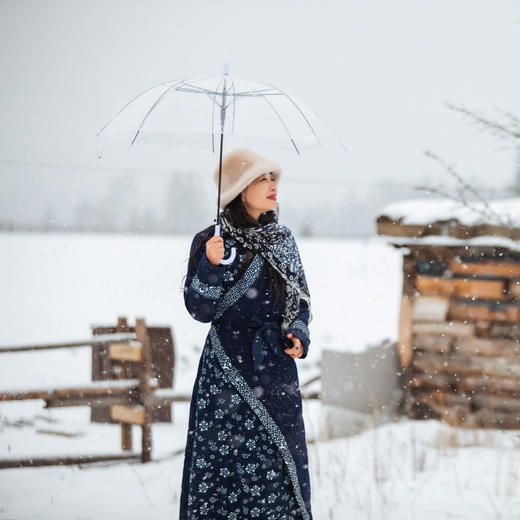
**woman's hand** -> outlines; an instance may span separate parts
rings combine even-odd
[[[283,350],[293,358],[298,358],[302,356],[303,354],[303,347],[302,347],[300,339],[294,336],[292,336],[294,335],[290,333],[286,336],[293,341],[293,347],[285,349]]]
[[[206,242],[206,255],[209,261],[213,265],[220,265],[220,260],[224,258],[225,251],[224,246],[224,241],[222,237],[218,235],[215,235]]]

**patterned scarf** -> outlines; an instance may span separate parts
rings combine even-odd
[[[238,241],[246,248],[261,255],[279,273],[286,283],[286,296],[285,311],[283,315],[282,331],[286,330],[298,315],[300,310],[300,299],[306,300],[309,307],[309,323],[312,318],[310,296],[304,273],[304,270],[296,242],[290,229],[284,225],[280,224],[276,215],[270,223],[249,228],[236,228],[223,214],[221,220],[221,234],[226,233]]]

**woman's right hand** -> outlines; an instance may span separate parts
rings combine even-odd
[[[220,265],[220,260],[224,258],[225,251],[224,246],[224,241],[222,237],[218,235],[215,235],[206,242],[206,255],[209,261],[213,265]]]

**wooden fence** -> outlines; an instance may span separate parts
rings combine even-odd
[[[135,328],[128,327],[126,318],[120,317],[115,327],[93,327],[94,336],[86,341],[6,347],[0,347],[0,353],[33,352],[42,350],[83,347],[90,345],[92,349],[92,383],[75,387],[28,389],[18,391],[0,390],[0,401],[44,399],[46,408],[77,406],[91,406],[91,421],[119,423],[121,427],[121,446],[124,451],[132,450],[132,424],[140,425],[142,430],[141,462],[151,461],[152,440],[151,429],[153,421],[170,421],[170,406],[171,402],[190,402],[191,396],[173,393],[173,372],[174,348],[170,328],[147,328],[144,318],[137,318]],[[118,454],[109,455],[89,455],[74,457],[60,457],[0,460],[0,468],[49,465],[54,464],[72,464],[124,459],[138,459],[137,454]]]

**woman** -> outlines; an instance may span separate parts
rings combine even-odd
[[[306,357],[310,341],[307,325],[312,318],[309,293],[297,246],[289,228],[278,223],[276,196],[281,168],[244,147],[226,155],[223,159],[221,185],[221,236],[213,236],[213,225],[196,234],[192,242],[184,291],[185,304],[192,317],[200,322],[212,322],[200,360],[191,402],[180,505],[180,519],[296,519],[311,520],[310,484],[301,397],[295,359]],[[229,265],[219,264],[221,258],[228,257],[231,246],[236,248],[236,259]],[[218,186],[218,168],[213,177]]]

